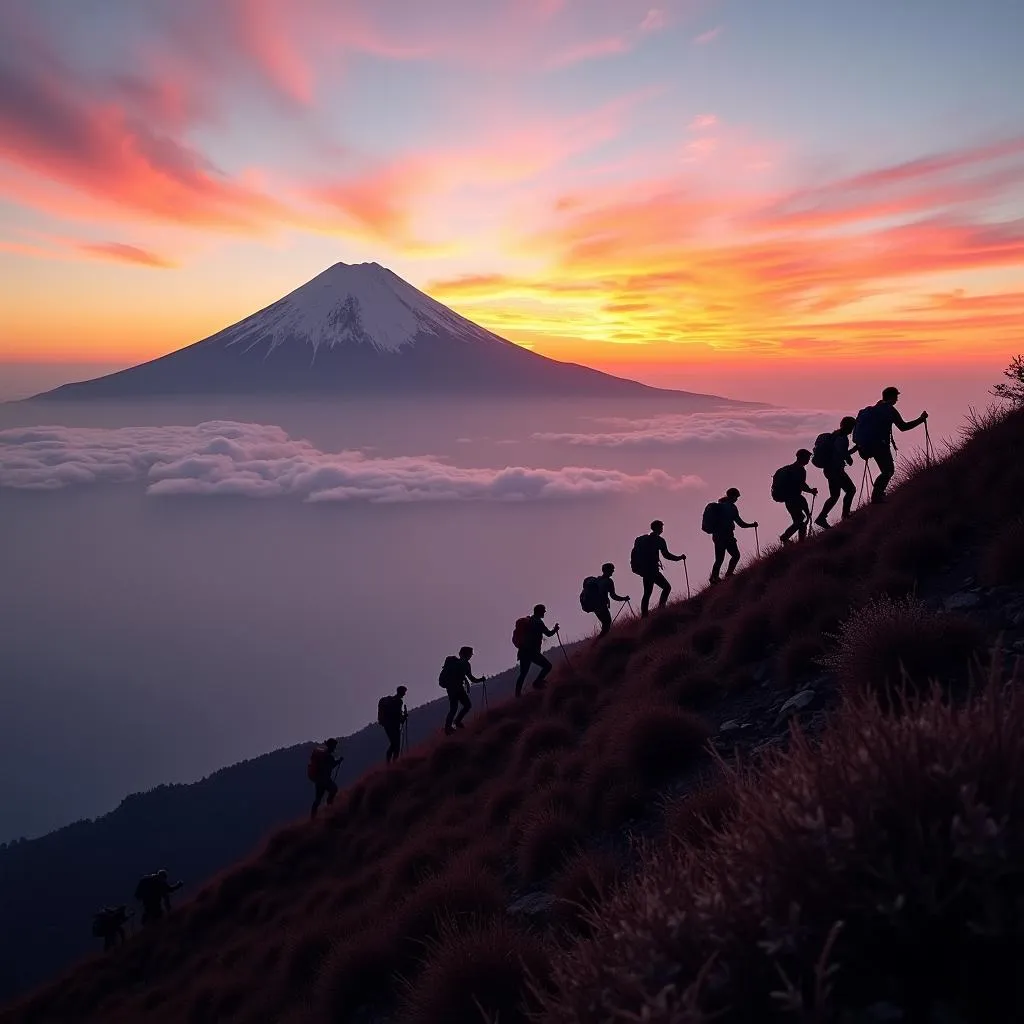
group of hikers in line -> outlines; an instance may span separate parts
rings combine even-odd
[[[790,544],[794,536],[804,539],[812,522],[822,529],[830,529],[829,515],[842,498],[841,519],[850,517],[858,489],[848,472],[855,453],[876,463],[877,475],[872,479],[871,503],[881,503],[895,472],[893,429],[906,431],[927,423],[928,412],[907,423],[895,407],[901,394],[896,387],[886,387],[879,402],[862,409],[858,415],[843,417],[837,429],[818,434],[812,450],[799,448],[794,462],[778,469],[772,478],[771,497],[785,506],[792,522],[779,537],[782,544]],[[713,541],[714,557],[709,583],[718,584],[726,557],[725,577],[733,576],[741,557],[735,527],[758,530],[758,522],[746,522],[737,509],[741,492],[732,486],[720,499],[705,506],[701,527]],[[686,563],[686,554],[672,554],[663,535],[664,523],[657,519],[650,524],[650,532],[634,539],[629,568],[642,580],[641,617],[647,617],[655,589],[659,589],[658,608],[666,606],[673,588],[662,570],[662,559]],[[559,635],[559,623],[550,628],[545,624],[546,607],[538,603],[531,615],[516,621],[512,636],[519,666],[514,695],[520,697],[532,666],[540,669],[531,686],[542,690],[553,663],[542,653],[543,639]],[[444,727],[446,736],[464,727],[464,719],[472,707],[468,684],[485,682],[485,677],[475,677],[470,666],[474,648],[466,646],[445,659],[438,681],[450,700]],[[631,604],[631,597],[617,594],[614,582],[615,564],[603,563],[600,575],[585,578],[580,596],[581,609],[595,616],[600,624],[599,638],[607,635],[612,625],[611,600]],[[378,702],[378,720],[388,737],[387,763],[400,757],[409,713],[403,703],[408,689],[404,685]],[[313,749],[308,774],[316,789],[310,816],[314,816],[325,795],[329,805],[339,790],[332,776],[342,758],[333,756],[338,740],[331,739]],[[805,495],[817,496],[818,490],[807,483],[807,465],[821,469],[830,491],[816,518]]]
[[[170,895],[183,887],[184,882],[169,883],[167,869],[161,869],[141,878],[137,884],[133,898],[142,905],[141,925],[146,926],[159,920],[171,910]],[[135,914],[125,904],[104,907],[93,916],[92,936],[103,939],[104,950],[109,950],[125,941],[128,922]]]
[[[817,435],[813,450],[799,449],[794,462],[777,470],[772,479],[772,499],[785,505],[792,521],[779,538],[786,545],[796,536],[804,540],[811,522],[823,529],[830,529],[829,515],[842,498],[841,518],[850,517],[858,489],[848,473],[855,453],[876,463],[877,475],[873,478],[870,501],[880,504],[895,473],[893,429],[908,431],[928,422],[927,411],[908,423],[895,408],[901,394],[896,387],[887,387],[879,402],[841,420],[838,429]],[[713,540],[714,560],[709,583],[719,583],[727,555],[726,577],[733,576],[741,556],[735,533],[736,527],[758,530],[758,522],[745,522],[738,511],[739,490],[733,487],[703,509],[702,529]],[[643,582],[640,617],[647,617],[655,588],[659,590],[658,607],[665,607],[673,588],[661,569],[663,559],[686,563],[686,554],[671,554],[663,536],[664,524],[659,519],[650,523],[650,532],[635,538],[629,567]],[[520,697],[532,666],[540,669],[531,687],[542,690],[553,665],[542,653],[543,639],[560,635],[559,623],[549,628],[545,623],[546,607],[538,603],[531,614],[516,621],[512,636],[519,666],[514,695]],[[446,656],[438,678],[450,701],[443,729],[447,736],[464,727],[464,719],[473,706],[468,691],[469,683],[486,684],[486,677],[472,674],[473,647],[463,646],[457,655]],[[309,817],[315,817],[324,799],[329,806],[339,793],[334,774],[344,758],[337,750],[339,740],[331,738],[313,748],[306,773],[315,790]],[[580,596],[581,609],[597,617],[602,638],[612,627],[611,600],[630,604],[630,597],[617,594],[613,580],[615,564],[603,563],[600,575],[585,578]],[[378,722],[387,735],[386,762],[397,761],[405,744],[408,715],[404,702],[408,687],[401,685],[378,702]],[[169,896],[184,883],[169,884],[166,869],[141,878],[134,895],[142,905],[142,925],[158,920],[170,909]],[[133,913],[122,905],[104,908],[94,916],[93,935],[103,939],[107,950],[125,940],[125,928]],[[808,464],[821,469],[830,491],[816,519],[805,495],[819,492],[807,482]]]

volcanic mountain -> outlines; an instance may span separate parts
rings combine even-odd
[[[257,394],[270,395],[429,393],[465,395],[636,397],[674,394],[583,367],[546,358],[514,344],[460,316],[377,263],[337,264],[271,305],[201,341],[157,359],[89,381],[65,385],[38,397],[50,399],[124,398],[165,395]]]

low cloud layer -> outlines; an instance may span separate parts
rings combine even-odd
[[[52,491],[76,485],[145,481],[147,493],[154,496],[211,495],[269,498],[289,497],[314,502],[365,502],[384,503],[461,500],[523,501],[633,492],[648,486],[677,490],[704,486],[700,476],[675,477],[655,468],[637,476],[611,469],[570,466],[556,469],[509,466],[499,469],[458,467],[431,455],[374,459],[356,451],[323,453],[306,440],[294,439],[278,426],[216,421],[193,426],[137,427],[106,429],[52,426],[0,430],[0,487]]]
[[[728,410],[659,416],[648,419],[604,419],[598,422],[607,429],[573,433],[535,433],[532,440],[583,446],[620,447],[654,447],[792,441],[809,448],[817,434],[836,425],[838,417],[836,413],[814,410],[768,409]]]

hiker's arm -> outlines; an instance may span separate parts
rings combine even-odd
[[[556,626],[550,629],[546,627],[542,627],[544,633],[548,638],[555,636],[558,631],[558,626],[556,623]]]
[[[483,676],[479,677],[475,677],[471,672],[467,672],[466,676],[471,683],[481,683],[484,678]]]
[[[893,410],[894,416],[893,425],[901,431],[907,431],[915,428],[919,426],[927,420],[928,416],[926,410],[917,418],[908,422],[904,421],[898,410]]]
[[[178,882],[168,887],[169,892],[174,892],[178,890],[183,887],[183,881],[179,880]]]
[[[747,529],[755,528],[759,525],[756,523],[748,523],[743,520],[737,514],[736,523],[741,527]]]
[[[629,598],[620,596],[616,593],[613,586],[610,592],[611,598],[617,601],[622,602],[629,600]]]

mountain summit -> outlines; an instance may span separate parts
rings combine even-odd
[[[52,399],[129,398],[140,396],[222,394],[450,394],[465,395],[636,397],[673,394],[574,364],[564,363],[535,354],[498,336],[447,308],[376,262],[353,265],[338,263],[276,302],[204,340],[157,359],[94,380],[65,385],[38,397]]]

